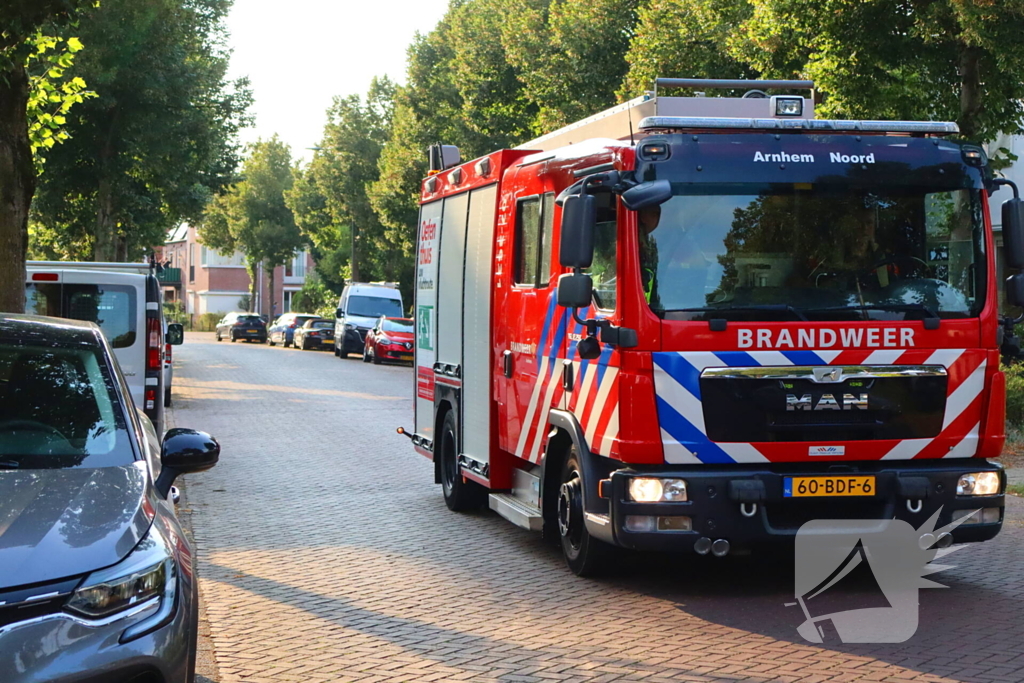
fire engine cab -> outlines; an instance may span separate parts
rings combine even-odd
[[[1003,524],[1005,474],[994,459],[1004,444],[1005,382],[999,370],[1000,347],[1011,344],[1011,322],[998,314],[995,253],[988,196],[1009,181],[993,177],[983,148],[957,141],[953,122],[815,120],[813,83],[802,81],[730,81],[658,78],[656,88],[750,90],[742,97],[665,97],[656,91],[524,144],[462,163],[452,146],[431,148],[432,173],[422,184],[416,272],[415,450],[432,459],[449,509],[464,510],[486,505],[515,524],[559,538],[569,568],[583,576],[608,565],[614,547],[721,555],[791,544],[800,526],[813,519],[902,519],[919,528],[936,523],[936,545],[992,539]],[[1009,267],[1024,267],[1024,201],[1015,196],[1002,205],[1004,250]],[[1007,301],[1024,303],[1024,279],[1007,280]]]

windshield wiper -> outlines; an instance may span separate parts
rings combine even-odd
[[[760,311],[781,312],[787,312],[792,314],[802,321],[808,322],[808,318],[804,314],[804,310],[795,308],[791,305],[785,304],[754,304],[749,305],[730,307],[704,307],[675,309],[671,309],[664,311],[673,313],[680,312],[741,312]]]
[[[874,303],[872,304],[857,304],[842,306],[800,309],[807,313],[816,313],[849,310],[865,312],[869,310],[878,310],[892,312],[900,312],[919,311],[925,314],[925,329],[933,330],[939,328],[941,319],[936,311],[930,307],[920,303],[907,303],[903,304],[895,303]]]

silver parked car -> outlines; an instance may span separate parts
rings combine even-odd
[[[194,551],[177,520],[171,496],[172,483],[179,474],[207,470],[219,460],[219,444],[206,433],[172,428],[161,442],[150,420],[134,405],[106,338],[95,324],[60,319],[0,314],[0,521],[0,678],[6,683],[82,681],[152,681],[190,683],[194,679],[198,606]],[[171,344],[181,343],[181,326],[171,325],[167,333]]]

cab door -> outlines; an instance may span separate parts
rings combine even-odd
[[[523,193],[506,198],[505,225],[499,225],[496,259],[496,274],[500,271],[495,321],[501,321],[495,337],[501,372],[498,376],[498,398],[502,415],[499,421],[499,443],[502,449],[519,457],[535,462],[539,460],[547,422],[547,414],[559,388],[560,364],[565,338],[565,311],[556,305],[555,280],[552,274],[552,242],[555,194],[539,183],[538,191],[530,194]]]

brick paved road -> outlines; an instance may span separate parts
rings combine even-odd
[[[890,646],[811,646],[795,634],[802,615],[782,604],[792,599],[792,581],[786,569],[751,560],[683,562],[644,558],[618,577],[596,581],[576,579],[563,566],[556,549],[490,513],[457,516],[446,509],[427,462],[393,428],[411,424],[412,370],[337,360],[333,355],[214,341],[210,335],[191,334],[176,355],[176,423],[211,431],[225,449],[217,469],[191,478],[187,485],[201,562],[200,571],[222,683],[241,681],[697,681],[720,680],[773,681],[1024,681],[1024,507],[1015,499],[1011,522],[998,540],[955,554],[959,567],[939,574],[952,588],[922,592],[921,629],[908,643]]]

